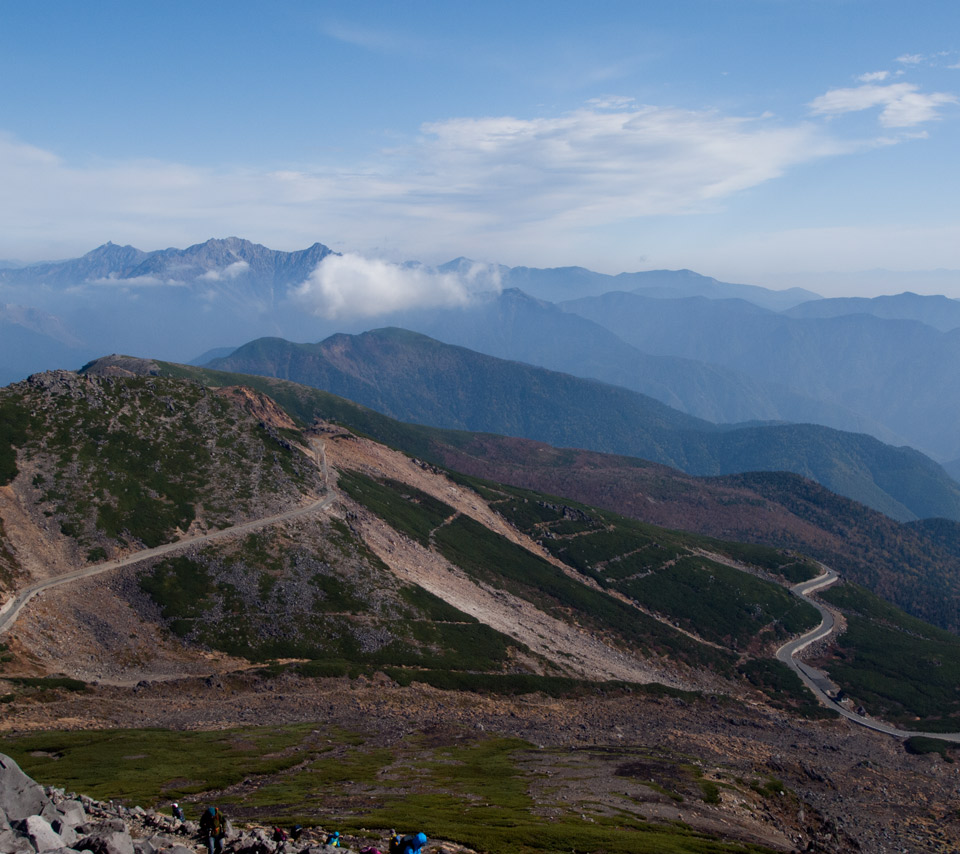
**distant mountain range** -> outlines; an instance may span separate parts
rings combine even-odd
[[[928,325],[944,333],[960,327],[960,301],[940,295],[922,295],[906,292],[895,295],[884,295],[871,298],[854,297],[829,298],[813,300],[792,307],[782,312],[788,316],[796,318],[828,318],[848,315],[863,314],[890,320],[914,320]]]
[[[315,345],[296,344],[279,339],[259,339],[208,365],[221,370],[278,377],[333,392],[398,419],[439,427],[504,434],[543,441],[556,445],[641,457],[699,475],[718,475],[752,471],[792,471],[900,520],[938,516],[960,520],[960,486],[930,459],[909,448],[895,448],[863,434],[847,433],[813,425],[720,426],[686,415],[646,396],[625,389],[483,355],[404,330],[386,328],[357,336],[337,335]]]
[[[876,422],[912,445],[944,461],[960,457],[960,434],[954,429],[960,418],[960,328],[943,332],[917,320],[887,319],[864,313],[815,318],[788,317],[740,300],[709,300],[702,298],[675,300],[652,299],[635,294],[611,293],[564,303],[562,308],[602,325],[622,339],[653,354],[694,359],[723,367],[764,383],[787,382],[797,393],[856,412],[864,418],[863,431]],[[916,309],[917,302],[906,301]]]
[[[186,359],[225,341],[241,341],[269,332],[313,337],[319,326],[286,299],[291,289],[303,282],[331,250],[319,243],[299,252],[278,252],[239,238],[214,239],[183,249],[170,248],[146,253],[134,247],[107,243],[77,259],[0,270],[0,301],[37,308],[56,316],[77,342],[78,356],[44,339],[34,339],[17,347],[0,340],[0,382],[7,383],[24,376],[20,364],[33,371],[59,367],[76,367],[95,353],[113,350]]]
[[[905,444],[903,437],[839,403],[826,403],[793,390],[786,381],[767,382],[721,366],[694,359],[648,353],[642,342],[629,343],[601,324],[514,288],[479,297],[465,307],[398,313],[388,316],[390,325],[414,330],[443,341],[502,358],[516,360],[583,377],[597,379],[637,391],[685,412],[720,424],[748,421],[787,421],[810,422],[857,432],[867,432],[890,443]]]
[[[796,287],[778,291],[752,285],[728,283],[687,270],[657,270],[611,275],[598,273],[581,267],[544,268],[512,267],[492,265],[504,288],[515,288],[538,298],[554,301],[589,295],[597,295],[613,291],[632,291],[652,297],[673,299],[694,296],[702,296],[714,299],[739,298],[776,311],[788,309],[810,300],[818,300],[821,296],[811,291]],[[458,258],[439,267],[444,272],[471,270],[477,262],[464,258]]]
[[[0,318],[0,384],[40,369],[75,366],[109,350],[189,362],[202,353],[265,336],[316,342],[338,332],[357,333],[380,326],[399,326],[481,352],[611,383],[640,392],[687,413],[717,423],[790,421],[867,433],[889,444],[916,446],[960,477],[960,437],[955,428],[960,412],[960,301],[909,294],[871,299],[822,299],[801,287],[782,292],[720,281],[686,270],[605,275],[577,267],[548,269],[489,265],[489,279],[502,290],[478,295],[466,307],[414,310],[335,322],[312,314],[290,296],[332,251],[321,243],[297,252],[279,252],[235,237],[153,252],[107,243],[79,259],[0,269],[0,303],[21,308]],[[476,263],[459,258],[437,269],[448,274],[475,269]],[[40,327],[26,319],[25,311],[45,312],[55,323]]]

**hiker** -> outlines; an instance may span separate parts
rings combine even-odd
[[[280,826],[274,826],[273,831],[272,839],[277,845],[276,850],[277,854],[285,850],[285,844],[288,837],[287,833]]]
[[[209,854],[223,854],[223,842],[225,835],[225,822],[219,808],[210,805],[202,815],[200,821],[200,835],[207,847]]]
[[[422,832],[414,834],[409,834],[402,837],[395,835],[390,841],[389,849],[391,854],[420,854],[421,850],[427,843],[427,836]]]
[[[293,842],[296,843],[298,842],[303,832],[303,828],[301,824],[296,824],[291,828],[290,833],[290,837]]]
[[[327,836],[325,843],[327,846],[336,847],[340,847],[341,845],[340,835],[338,831],[334,831]]]
[[[176,820],[183,821],[185,820],[185,816],[183,810],[176,801],[172,805],[172,812],[173,816]]]

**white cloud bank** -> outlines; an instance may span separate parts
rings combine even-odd
[[[445,272],[422,266],[401,265],[352,254],[328,255],[321,261],[310,276],[292,295],[293,301],[311,313],[329,319],[370,317],[411,308],[465,305],[477,291],[499,290],[499,279],[492,267],[480,264],[472,264],[464,270]]]

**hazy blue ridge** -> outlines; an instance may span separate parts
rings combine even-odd
[[[915,320],[929,325],[942,332],[960,328],[960,301],[941,295],[922,295],[910,292],[872,297],[843,297],[812,300],[783,311],[788,316],[796,318],[825,318],[856,314],[866,314],[885,319],[900,320]]]
[[[0,317],[0,387],[23,379],[32,374],[49,369],[53,365],[71,368],[76,368],[97,355],[93,350],[82,346],[72,346],[44,334],[4,320]]]
[[[654,270],[611,275],[598,273],[582,267],[539,268],[498,266],[497,272],[504,287],[520,289],[536,297],[553,301],[623,290],[640,290],[650,296],[669,298],[702,296],[714,299],[740,298],[774,310],[785,310],[806,301],[820,299],[819,294],[797,287],[784,290],[773,290],[758,286],[724,282],[689,270]],[[475,262],[459,258],[440,267],[443,271],[462,270]]]
[[[209,368],[278,377],[329,391],[395,418],[436,427],[494,433],[536,439],[560,447],[577,447],[644,458],[699,475],[714,475],[757,470],[793,472],[808,477],[837,492],[901,520],[932,516],[960,519],[960,487],[935,463],[915,450],[885,445],[872,437],[808,425],[779,425],[724,428],[679,412],[648,397],[621,388],[479,354],[404,330],[386,329],[355,336],[337,335],[317,344],[301,345],[277,339],[260,339],[237,349],[229,358],[212,361]]]
[[[390,325],[416,330],[437,339],[500,358],[517,360],[586,378],[596,379],[646,394],[674,408],[719,424],[752,421],[809,421],[848,430],[867,430],[885,441],[902,443],[904,439],[837,403],[825,403],[796,392],[782,382],[766,383],[721,366],[687,358],[649,354],[640,341],[634,347],[601,325],[513,288],[498,294],[488,294],[462,307],[404,312],[389,316]]]
[[[626,341],[655,354],[695,359],[742,373],[764,384],[789,378],[790,386],[801,395],[845,407],[863,418],[862,431],[877,432],[871,427],[875,421],[903,441],[942,460],[960,457],[960,435],[955,429],[960,416],[960,330],[941,332],[915,320],[886,319],[862,313],[823,318],[793,318],[738,300],[708,300],[700,297],[676,300],[653,299],[636,294],[615,293],[565,303],[560,307],[601,324]]]

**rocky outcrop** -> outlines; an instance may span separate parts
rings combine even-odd
[[[0,753],[0,853],[5,854],[165,854],[195,854],[207,851],[196,821],[181,821],[153,810],[96,801],[85,796],[77,796],[56,788],[43,788],[23,772],[14,760]],[[257,828],[238,831],[227,821],[224,854],[350,854],[350,848],[330,848],[319,841],[325,834],[310,830],[297,842],[287,841],[279,848],[265,829]]]

